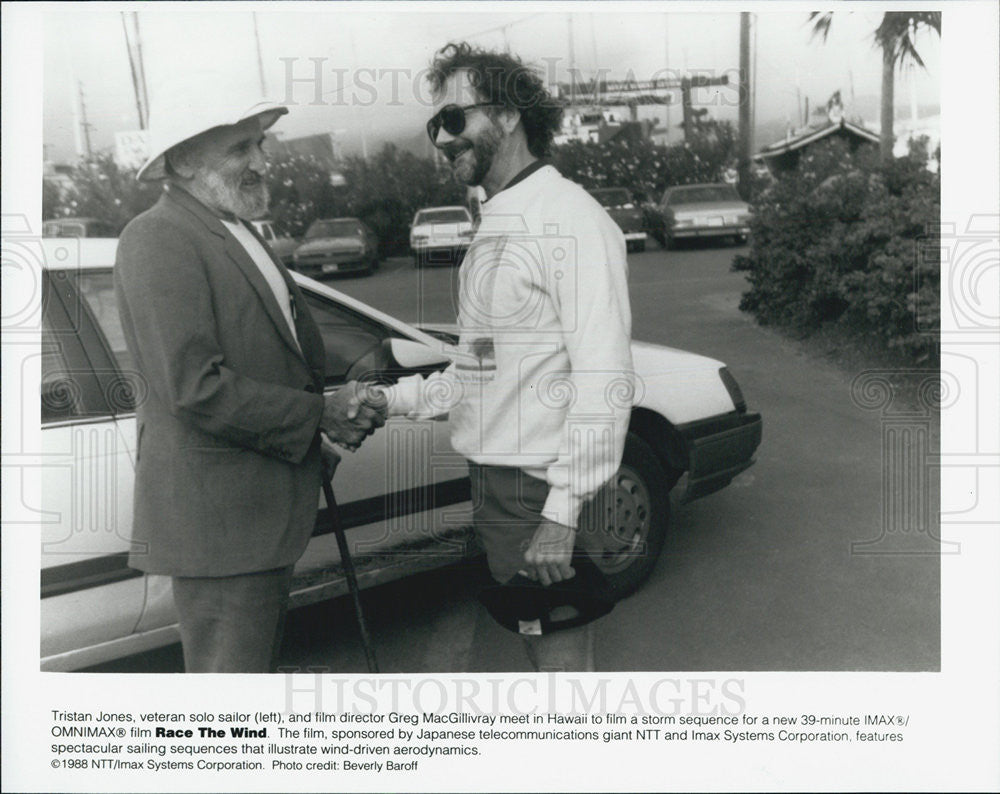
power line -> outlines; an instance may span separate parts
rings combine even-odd
[[[506,30],[509,28],[534,18],[542,15],[542,12],[538,12],[502,25],[492,27],[472,34],[468,34],[459,38],[470,39],[497,32],[503,32],[506,37]]]

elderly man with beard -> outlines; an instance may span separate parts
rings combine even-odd
[[[382,411],[367,405],[354,382],[324,397],[324,347],[318,328],[290,274],[246,221],[266,214],[269,198],[264,178],[263,132],[288,110],[281,105],[248,102],[241,112],[185,94],[175,106],[156,107],[151,122],[152,156],[139,172],[139,179],[165,181],[159,203],[130,222],[121,235],[113,278],[126,342],[149,394],[137,408],[136,472],[131,566],[145,572],[171,576],[187,672],[270,672],[280,643],[293,567],[305,549],[314,527],[321,478],[339,459],[331,441],[353,448],[385,420]]]
[[[587,552],[597,547],[596,537],[579,525],[582,508],[615,473],[621,462],[634,387],[630,345],[631,324],[624,237],[616,224],[593,198],[544,162],[563,113],[546,91],[540,78],[513,56],[451,43],[437,54],[430,73],[436,112],[426,126],[432,142],[450,161],[457,181],[486,190],[477,233],[459,271],[459,357],[443,374],[403,379],[387,391],[390,413],[422,418],[450,411],[453,447],[470,461],[476,534],[485,548],[491,574],[498,583],[483,600],[500,624],[524,635],[530,660],[538,670],[593,670],[592,618],[611,608],[599,594],[604,579]]]

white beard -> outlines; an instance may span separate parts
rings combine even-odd
[[[206,169],[201,174],[201,181],[211,198],[210,200],[213,207],[230,213],[244,220],[252,220],[262,217],[267,214],[269,203],[269,191],[263,179],[253,188],[245,188],[231,184],[216,172]]]

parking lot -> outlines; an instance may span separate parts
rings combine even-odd
[[[899,523],[889,500],[928,498],[926,517],[936,516],[936,497],[918,484],[916,493],[882,491],[892,472],[883,453],[889,430],[887,411],[852,398],[852,382],[858,375],[819,358],[799,343],[756,325],[737,308],[744,277],[729,270],[736,248],[697,244],[666,252],[653,244],[648,251],[629,256],[634,338],[693,351],[725,361],[740,383],[750,407],[764,416],[764,436],[755,465],[720,492],[686,505],[675,505],[664,555],[646,586],[597,623],[597,669],[602,671],[721,670],[936,670],[940,663],[940,549],[927,523]],[[514,671],[528,669],[519,642],[482,616],[474,600],[479,571],[467,567],[429,573],[369,590],[363,593],[383,672]],[[410,322],[454,322],[457,268],[415,269],[410,259],[392,258],[371,277],[331,279],[329,285]],[[347,598],[294,611],[289,618],[280,664],[284,668],[364,673],[365,664]],[[179,645],[99,667],[103,670],[179,671],[182,667]],[[913,414],[911,431],[932,446],[938,430],[933,417]]]

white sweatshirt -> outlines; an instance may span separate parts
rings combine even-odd
[[[625,241],[618,226],[588,193],[547,165],[484,203],[480,226],[460,269],[458,354],[449,369],[429,377],[411,376],[387,390],[390,414],[426,418],[450,412],[453,448],[479,464],[520,467],[551,486],[542,516],[575,528],[583,503],[614,475],[620,463],[635,389],[630,346],[631,318],[628,294]]]

